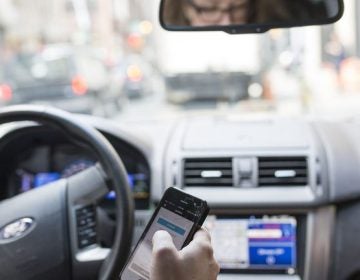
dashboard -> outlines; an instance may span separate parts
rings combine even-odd
[[[2,197],[11,197],[30,190],[43,187],[62,178],[67,178],[88,168],[96,164],[97,160],[96,156],[90,150],[75,143],[70,143],[66,137],[57,132],[44,127],[28,127],[10,134],[4,139],[2,149],[4,155],[1,160],[1,166],[3,170],[1,179],[6,187],[3,191]],[[134,197],[136,209],[148,209],[150,201],[150,170],[147,161],[140,152],[130,145],[108,135],[109,139],[117,150],[124,163],[126,169],[128,173],[128,182]],[[114,191],[110,191],[104,198],[102,204],[112,213],[113,203],[115,196]]]
[[[310,121],[291,119],[275,119],[251,120],[220,116],[193,117],[175,120],[155,120],[114,122],[96,118],[78,117],[94,126],[108,139],[124,162],[136,204],[134,242],[139,238],[167,186],[178,187],[207,201],[211,209],[206,224],[211,234],[215,255],[221,266],[221,273],[218,279],[306,279],[358,279],[360,268],[358,257],[360,242],[354,242],[360,235],[360,227],[357,221],[360,214],[360,123],[354,122]],[[34,125],[18,126],[3,135],[0,142],[0,185],[0,197],[4,199],[35,188],[44,187],[48,183],[76,173],[96,163],[97,159],[86,147],[68,141],[64,134]],[[109,191],[99,206],[111,216],[114,208],[113,193]]]

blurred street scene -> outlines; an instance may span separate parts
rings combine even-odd
[[[0,106],[27,103],[52,105],[72,112],[124,119],[142,119],[214,112],[220,113],[249,114],[331,116],[353,117],[360,114],[360,19],[355,17],[356,11],[360,12],[360,2],[355,0],[347,0],[345,17],[338,24],[321,27],[296,28],[289,30],[273,30],[263,35],[246,35],[232,36],[221,33],[192,33],[180,32],[170,33],[161,29],[158,22],[159,0],[1,0],[0,8]]]

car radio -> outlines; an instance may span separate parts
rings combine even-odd
[[[217,216],[213,215],[208,217],[204,225],[209,231],[212,237],[215,257],[220,265],[222,273],[239,273],[282,273],[292,275],[297,273],[297,260],[298,256],[297,243],[298,221],[296,217],[290,216],[249,216],[251,217]]]

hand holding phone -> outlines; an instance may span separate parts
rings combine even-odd
[[[166,231],[170,238],[174,248],[178,251],[188,244],[192,239],[195,233],[202,225],[209,211],[206,201],[199,199],[174,188],[169,188],[165,193],[140,239],[128,262],[120,275],[120,280],[150,280],[150,275],[153,251],[153,237],[156,232],[161,231]]]

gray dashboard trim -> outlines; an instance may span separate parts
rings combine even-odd
[[[299,207],[320,205],[327,202],[327,192],[322,189],[327,186],[318,185],[317,178],[318,164],[317,159],[319,158],[318,151],[319,140],[314,134],[312,128],[309,123],[296,121],[293,125],[298,124],[302,129],[307,131],[305,137],[308,141],[307,145],[303,145],[295,148],[275,148],[267,143],[267,139],[262,139],[262,143],[256,150],[254,147],[248,148],[242,146],[236,149],[184,149],[182,144],[191,120],[184,120],[179,123],[178,127],[172,136],[170,144],[168,148],[164,165],[165,181],[165,186],[175,185],[176,187],[183,188],[183,162],[185,158],[229,157],[234,158],[268,156],[304,156],[308,158],[309,168],[309,185],[305,187],[300,187],[256,188],[249,189],[235,188],[186,188],[185,190],[208,201],[210,205],[218,207],[265,207],[269,206],[278,207],[294,206]],[[226,135],[223,135],[224,143],[226,143]],[[241,126],[241,121],[236,125]]]
[[[333,237],[336,215],[336,209],[333,205],[328,207],[320,208],[309,213],[307,217],[307,232],[306,241],[305,264],[305,270],[304,279],[306,280],[329,279],[330,266],[332,247],[333,249]]]
[[[248,189],[226,188],[184,188],[185,191],[193,195],[206,200],[211,207],[225,207],[229,208],[231,207],[244,208],[263,207],[276,206],[277,208],[282,207],[293,206],[302,207],[311,205],[315,199],[315,195],[309,187],[293,187],[291,188],[260,188]]]
[[[147,159],[151,158],[152,154],[151,143],[145,139],[147,138],[139,136],[141,135],[136,135],[136,133],[128,133],[130,132],[121,126],[113,124],[109,121],[99,118],[91,116],[79,116],[79,118],[88,122],[93,126],[100,131],[107,133],[119,138],[123,141],[133,146],[139,150],[144,154]]]
[[[329,199],[331,203],[338,203],[347,201],[360,200],[360,146],[359,142],[360,136],[360,125],[355,123],[335,123],[323,122],[315,124],[316,129],[323,144],[326,153],[328,168],[328,174],[329,182],[328,186],[329,190]]]

